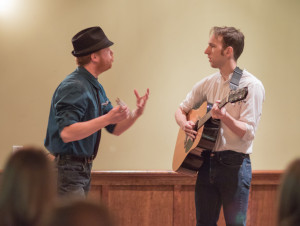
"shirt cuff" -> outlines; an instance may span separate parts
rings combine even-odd
[[[255,135],[254,128],[253,126],[246,123],[245,122],[246,126],[246,133],[244,135],[242,139],[245,141],[250,141],[254,140]]]

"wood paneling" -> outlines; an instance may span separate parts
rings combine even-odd
[[[92,171],[92,184],[89,198],[105,202],[117,219],[120,226],[146,226],[150,225],[161,226],[195,226],[194,186],[196,178],[175,173],[171,171]],[[247,226],[274,226],[276,217],[276,205],[277,189],[282,171],[254,171],[250,193],[247,221]],[[222,211],[218,224],[220,226],[226,226]]]
[[[173,186],[152,186],[154,185],[138,186],[133,185],[125,186],[113,186],[109,189],[107,201],[111,210],[118,216],[120,222],[123,223],[119,225],[125,225],[140,226],[142,221],[142,225],[147,226],[158,225],[173,226]]]
[[[173,214],[174,224],[172,225],[176,226],[189,225],[195,225],[195,220],[194,193],[194,186],[190,185],[175,185],[174,188],[174,194],[173,196],[174,200],[174,204],[173,213],[177,213],[178,214]]]

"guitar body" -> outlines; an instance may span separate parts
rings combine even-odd
[[[215,144],[217,138],[220,125],[220,121],[210,118],[202,125],[198,125],[199,120],[208,112],[212,109],[212,105],[205,102],[196,110],[191,110],[187,116],[187,120],[192,121],[196,124],[196,130],[198,130],[198,133],[194,141],[187,136],[185,132],[181,128],[179,131],[175,148],[173,160],[173,171],[179,172],[190,175],[195,175],[201,166],[203,162],[201,155],[203,150],[212,150]]]
[[[187,136],[185,132],[181,128],[179,131],[175,148],[173,159],[173,165],[172,167],[174,171],[184,173],[190,175],[196,175],[203,162],[202,156],[201,155],[203,150],[213,150],[217,138],[220,125],[220,120],[212,119],[210,109],[211,111],[212,105],[210,104],[204,103],[196,110],[192,110],[188,113],[187,118],[188,121],[193,121],[195,124],[195,130],[198,131],[196,138],[193,140]],[[231,90],[227,96],[218,104],[219,110],[223,107],[228,103],[235,103],[239,101],[244,100],[247,96],[249,88],[245,87],[237,90]]]

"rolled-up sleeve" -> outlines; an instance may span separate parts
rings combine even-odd
[[[86,93],[79,83],[73,84],[75,83],[68,83],[58,87],[56,95],[54,99],[55,117],[60,133],[63,129],[65,127],[78,122],[81,121],[85,113],[87,106],[87,101],[85,101],[86,97]]]
[[[259,82],[256,83],[249,86],[248,87],[248,94],[246,99],[241,109],[240,120],[246,123],[246,132],[242,139],[245,141],[251,141],[254,139],[256,130],[260,120],[262,113],[262,105],[265,99],[265,91],[263,85]]]
[[[200,107],[200,106],[206,99],[204,94],[205,80],[203,80],[195,84],[191,91],[188,93],[186,97],[180,105],[180,107],[183,111],[187,113],[192,109],[196,109]]]

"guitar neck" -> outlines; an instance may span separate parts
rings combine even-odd
[[[203,117],[199,119],[198,125],[198,129],[202,127],[205,123],[205,122],[211,118],[211,111],[210,111],[206,113]],[[219,104],[218,106],[219,108],[220,109],[225,106],[228,102],[228,96],[226,96]]]

